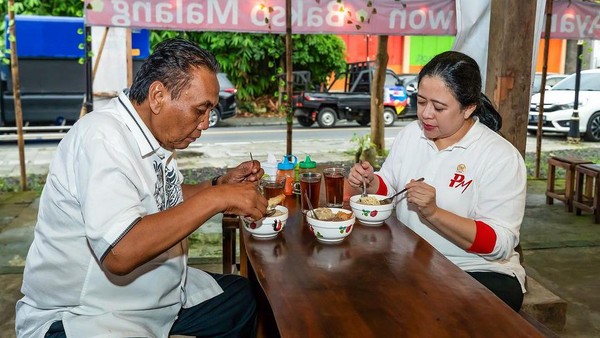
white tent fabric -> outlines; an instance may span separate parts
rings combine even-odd
[[[487,49],[489,38],[490,16],[491,0],[456,0],[456,22],[457,34],[453,45],[452,50],[463,52],[475,59],[479,66],[482,74],[482,85],[485,85],[485,79],[487,67],[487,59],[488,53]]]
[[[491,0],[456,0],[456,21],[457,32],[455,41],[452,50],[459,51],[464,53],[474,58],[479,65],[482,75],[482,85],[485,86],[486,79],[489,35]],[[544,15],[546,0],[537,0],[536,13],[536,19],[533,46],[532,66],[531,71],[533,76],[535,69],[540,38],[544,25]]]

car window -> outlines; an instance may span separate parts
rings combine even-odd
[[[580,86],[580,90],[595,91],[600,91],[600,73],[581,73]],[[552,87],[552,90],[575,90],[576,74],[572,74]]]
[[[565,77],[554,77],[546,80],[546,85],[551,86],[551,87],[555,85],[557,83],[561,81]]]
[[[220,90],[224,90],[227,88],[233,88],[235,87],[232,83],[227,77],[225,73],[217,73],[218,83],[219,81]]]
[[[532,92],[534,92],[535,93],[540,91],[541,83],[542,76],[539,74],[535,74],[533,83]],[[548,82],[548,79],[547,80]]]
[[[396,86],[397,81],[398,81],[394,75],[389,73],[386,73],[385,82],[384,87],[392,87]]]

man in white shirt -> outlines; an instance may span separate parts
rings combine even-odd
[[[128,95],[122,93],[103,108],[89,114],[76,123],[59,145],[42,194],[34,239],[28,254],[23,279],[22,292],[24,296],[16,305],[16,337],[166,337],[172,333],[194,336],[245,337],[254,335],[256,304],[246,279],[239,276],[210,274],[187,266],[187,237],[212,216],[222,212],[260,219],[266,210],[267,202],[257,189],[257,182],[264,172],[258,161],[244,162],[227,174],[196,185],[184,184],[174,157],[174,150],[186,148],[208,128],[208,115],[218,102],[217,62],[211,54],[186,40],[174,39],[159,44],[137,74]]]

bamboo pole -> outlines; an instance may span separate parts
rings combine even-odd
[[[91,77],[92,87],[92,91],[93,89],[93,84],[95,77],[99,64],[103,51],[109,30],[109,27],[105,27],[105,28],[101,42],[99,47],[98,54],[94,63]],[[87,108],[86,101],[85,98],[81,108],[79,118],[83,117],[87,112]]]
[[[126,29],[126,58],[127,80],[127,87],[131,87],[131,85],[133,81],[133,69],[132,48],[132,33],[131,29]]]
[[[8,3],[9,25],[9,35],[11,54],[11,74],[12,78],[15,116],[17,131],[20,167],[20,177],[21,191],[27,191],[27,181],[25,163],[24,138],[23,133],[23,116],[21,103],[19,70],[17,52],[16,32],[14,6],[14,0],[9,0]]]
[[[292,154],[292,136],[293,114],[293,80],[292,57],[292,22],[291,24],[292,19],[291,0],[286,0],[286,33],[285,37],[286,47],[286,81],[287,103],[287,115],[286,119],[287,123],[287,131],[286,154]]]
[[[540,170],[542,138],[542,121],[544,110],[545,90],[547,70],[549,47],[549,43],[551,31],[551,25],[553,6],[553,0],[547,0],[545,11],[546,16],[544,40],[543,66],[542,71],[542,76],[540,88],[540,99],[536,139],[535,175],[536,180],[540,178]]]

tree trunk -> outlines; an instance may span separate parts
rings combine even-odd
[[[371,139],[375,145],[378,154],[382,154],[385,144],[385,133],[383,115],[384,105],[383,107],[385,76],[389,57],[387,53],[388,45],[388,35],[383,35],[379,36],[376,60],[376,64],[373,78],[371,92]]]
[[[503,120],[502,134],[510,142],[524,155],[525,151],[530,95],[533,41],[536,7],[536,1],[508,0],[492,0],[491,5],[487,77],[485,91],[488,96],[495,104]]]

